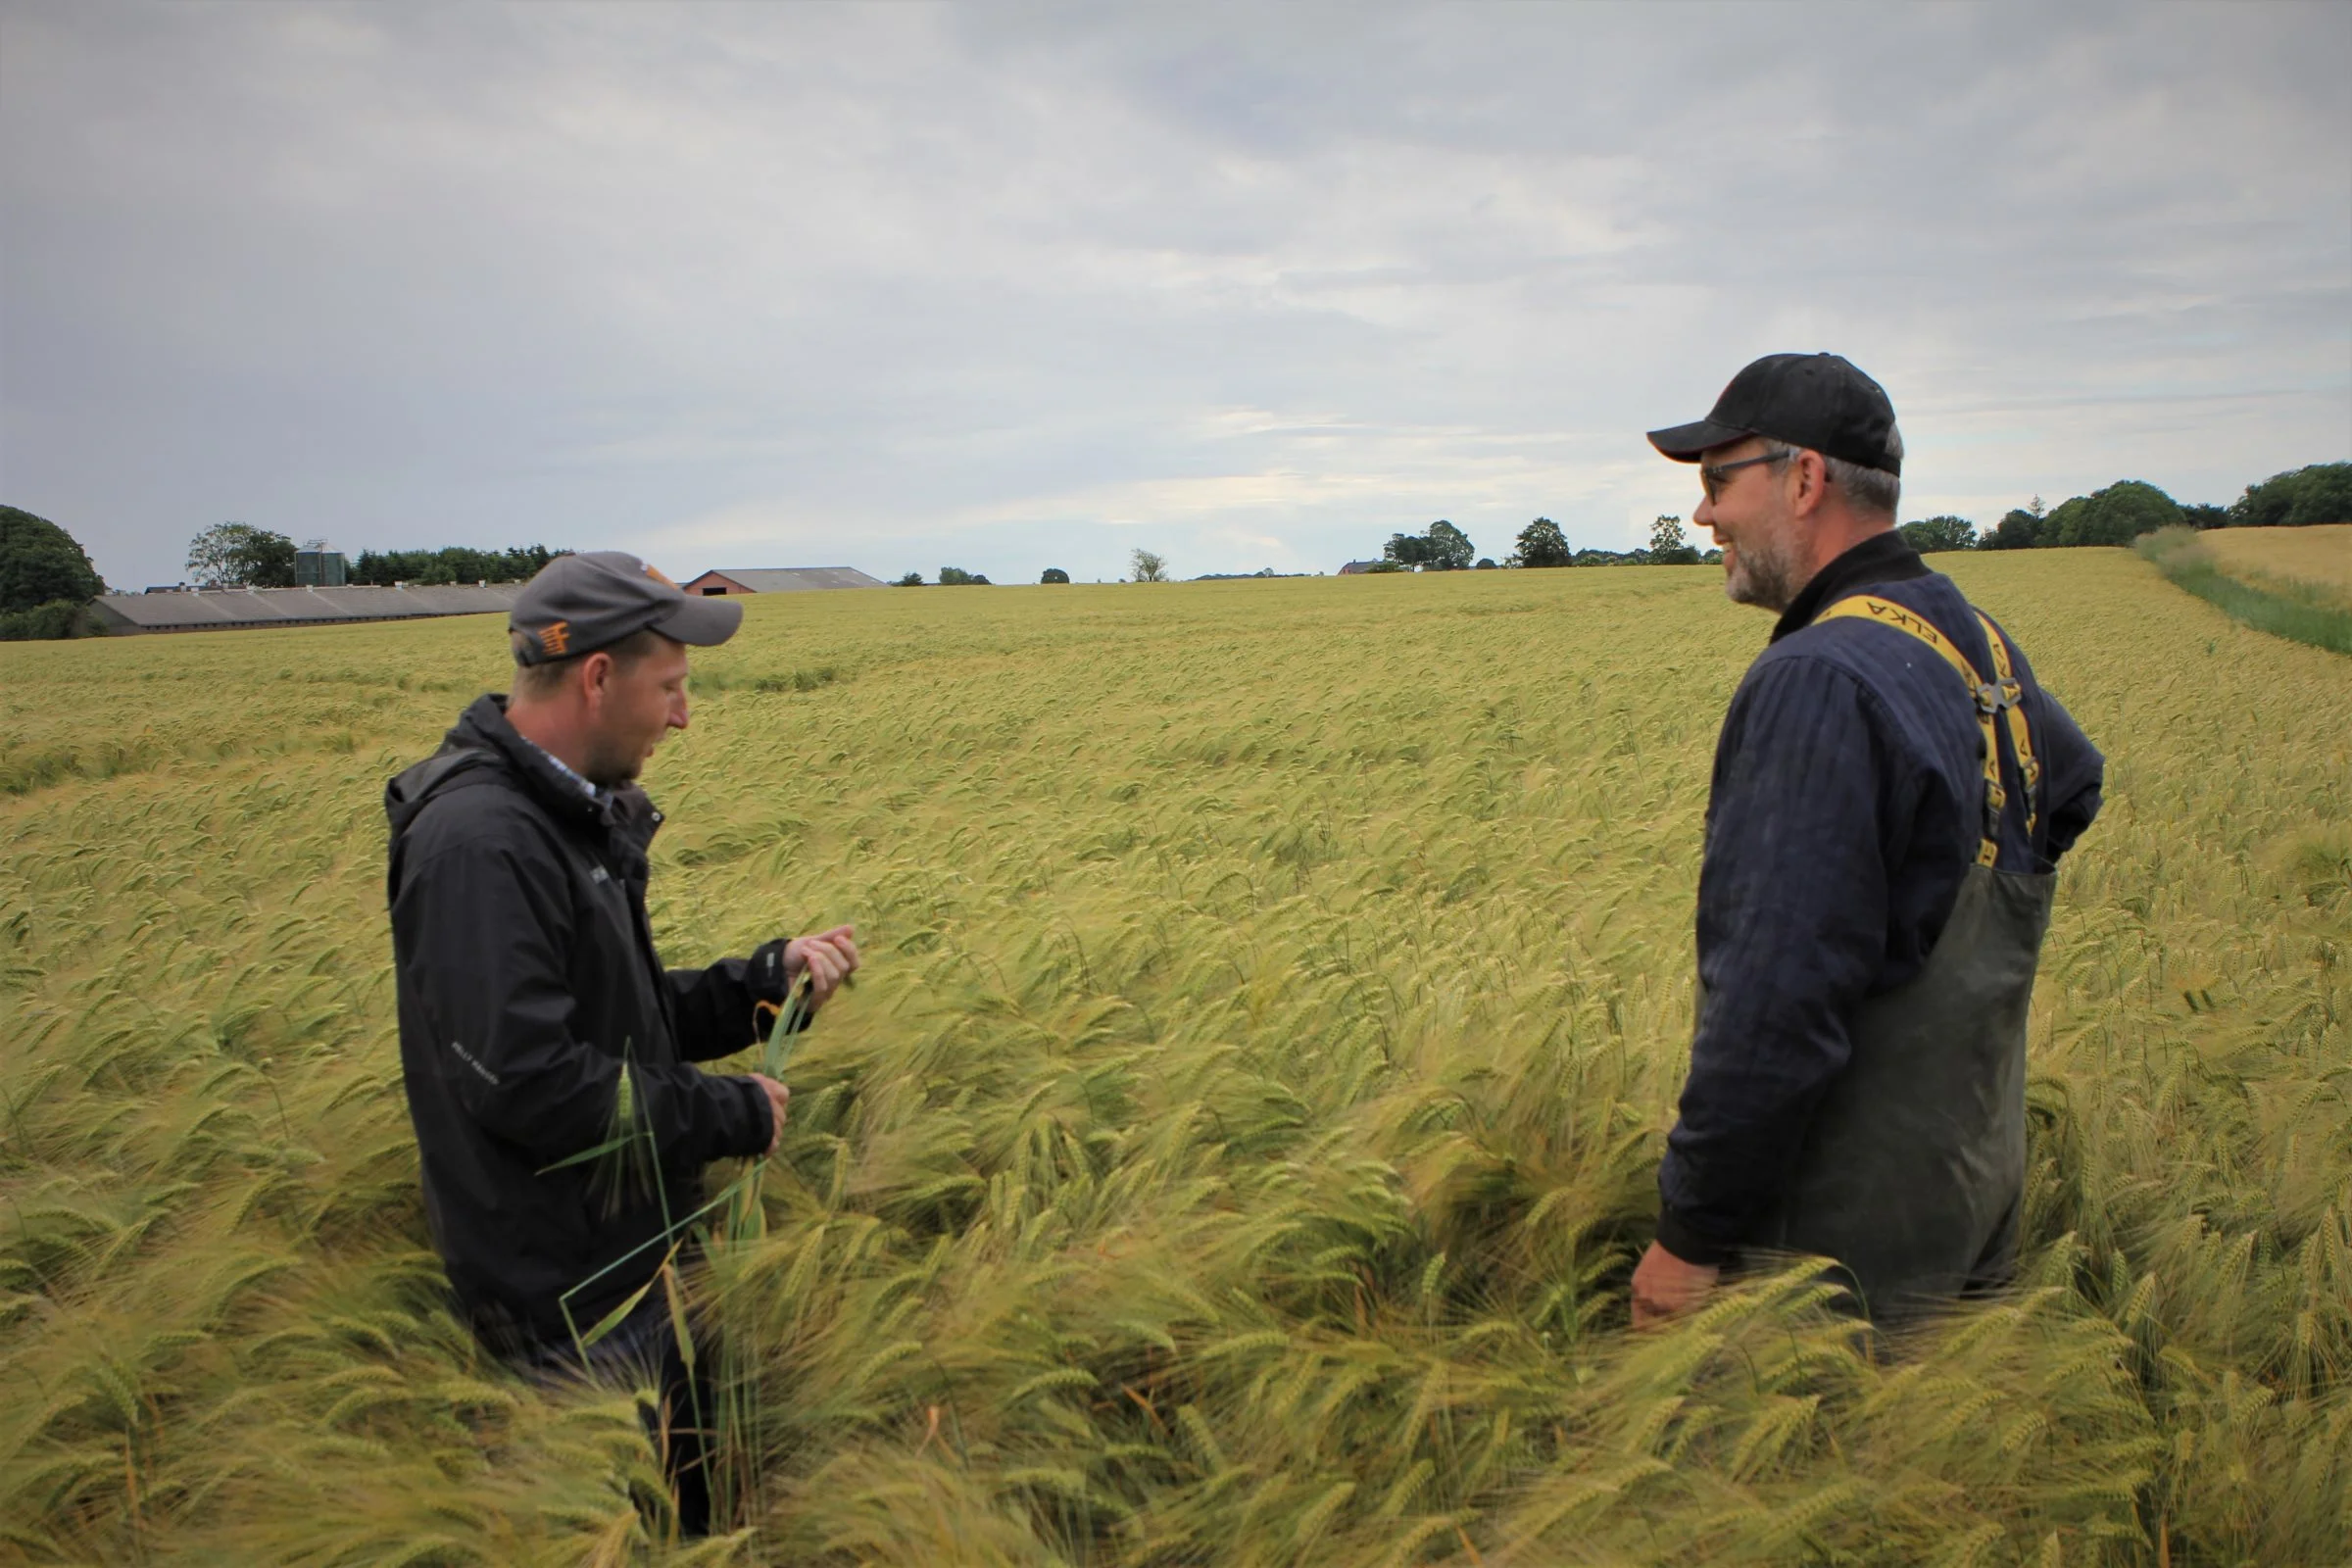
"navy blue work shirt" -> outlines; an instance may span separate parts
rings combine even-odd
[[[1788,608],[1730,703],[1714,761],[1696,913],[1697,961],[1705,1000],[1693,1039],[1690,1070],[1660,1172],[1659,1243],[1676,1256],[1698,1265],[1731,1262],[1776,1203],[1796,1163],[1815,1104],[1850,1059],[1848,1022],[1859,1003],[1907,983],[1923,969],[1981,846],[1984,795],[1980,723],[1966,685],[1945,660],[1907,633],[1858,617],[1813,621],[1833,602],[1866,590],[1925,616],[1988,679],[1993,671],[1985,635],[1959,589],[1889,530],[1853,547],[1820,571]],[[2029,835],[2025,792],[2005,724],[1998,731],[2007,801],[1998,835],[2000,868],[2047,871],[2089,824],[2099,808],[2104,760],[2064,709],[2039,687],[2022,651],[2010,640],[2034,749],[2043,767],[2038,821]]]

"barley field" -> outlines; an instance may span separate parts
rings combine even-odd
[[[2209,530],[2199,535],[2199,541],[2226,572],[2250,580],[2298,585],[2319,591],[2338,605],[2352,607],[2352,523],[2306,526]]]
[[[739,638],[698,659],[694,727],[657,756],[656,928],[672,962],[702,961],[785,932],[856,920],[868,965],[792,1054],[793,1120],[751,1211],[688,1288],[730,1350],[729,1534],[678,1544],[630,1501],[659,1473],[627,1393],[539,1393],[479,1356],[441,1304],[397,1072],[379,790],[504,670],[495,619],[0,647],[0,1561],[159,1565],[983,1564],[2326,1564],[2352,1561],[2352,687],[2341,657],[2245,630],[2120,549],[1959,558],[1952,568],[2110,755],[2107,810],[2065,869],[2034,1021],[2028,1260],[2018,1292],[1875,1355],[1793,1276],[1754,1281],[1666,1333],[1629,1334],[1625,1282],[1654,1216],[1654,1173],[1688,1050],[1693,885],[1715,725],[1769,618],[1725,604],[1712,568],[1619,568],[1152,586],[856,592],[753,599]]]

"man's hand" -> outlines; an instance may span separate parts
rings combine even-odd
[[[764,1154],[772,1155],[779,1145],[786,1118],[791,1092],[785,1085],[764,1075],[755,1073],[748,1076],[768,1096],[772,1113],[771,1140]]]
[[[1654,1327],[1698,1307],[1717,1285],[1720,1267],[1688,1263],[1653,1241],[1632,1277],[1632,1323],[1637,1330]]]
[[[859,956],[854,939],[854,926],[842,925],[821,933],[789,940],[784,951],[784,969],[788,989],[805,974],[809,982],[811,1006],[821,1006],[859,964]]]

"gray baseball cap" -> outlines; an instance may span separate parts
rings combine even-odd
[[[686,645],[712,646],[726,642],[741,625],[743,607],[727,597],[691,597],[656,568],[624,552],[601,551],[560,557],[546,564],[522,589],[510,612],[510,638],[518,664],[538,664],[605,649],[648,627]]]

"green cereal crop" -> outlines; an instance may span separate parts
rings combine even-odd
[[[793,1122],[680,1289],[726,1335],[727,1536],[678,1544],[631,1502],[660,1476],[627,1394],[538,1392],[480,1356],[441,1304],[397,1072],[379,790],[504,670],[495,619],[0,647],[0,1561],[127,1564],[808,1564],[2323,1563],[2352,1554],[2352,686],[2337,656],[2245,630],[2122,550],[1947,561],[2111,757],[2106,813],[2066,866],[2034,1023],[2032,1219],[2022,1288],[1876,1360],[1790,1277],[1755,1281],[1662,1334],[1628,1334],[1624,1283],[1654,1214],[1654,1170],[1689,1045],[1692,888],[1715,725],[1768,620],[1726,605],[1710,569],[1616,568],[1123,587],[782,595],[751,601],[745,633],[702,658],[694,727],[657,757],[656,929],[675,962],[744,952],[767,936],[854,919],[868,965],[792,1054]]]

